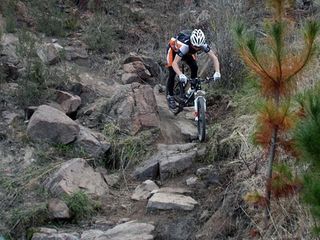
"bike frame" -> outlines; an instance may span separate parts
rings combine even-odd
[[[194,107],[195,113],[194,111],[195,116],[195,120],[197,120],[198,115],[197,108],[197,102],[199,98],[203,98],[205,105],[205,113],[206,111],[206,101],[205,96],[206,92],[201,89],[201,82],[204,82],[209,80],[210,79],[205,79],[205,80],[197,78],[195,79],[188,79],[188,81],[193,87],[190,93],[188,93],[187,98],[182,101],[178,101],[179,105],[179,110],[174,114],[176,115],[182,111],[185,106],[189,103],[193,96],[194,98]],[[180,94],[180,98],[183,99],[185,94],[185,91],[183,86],[182,83],[179,82]]]

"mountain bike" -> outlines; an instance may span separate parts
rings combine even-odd
[[[204,79],[198,78],[193,79],[188,79],[187,85],[185,85],[179,81],[175,84],[174,89],[174,96],[175,100],[178,104],[177,110],[173,113],[176,115],[183,111],[184,107],[192,105],[194,106],[194,114],[198,132],[198,138],[201,143],[205,140],[206,132],[206,105],[205,92],[201,88],[201,83],[208,82],[214,78],[206,78]],[[190,86],[186,92],[185,89],[189,82]]]

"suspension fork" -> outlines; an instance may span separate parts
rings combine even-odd
[[[204,105],[204,110],[206,113],[206,99],[202,96],[197,96],[196,98],[195,96],[194,103],[194,112],[195,120],[197,121],[199,116],[198,109],[198,99],[201,98],[203,99]]]

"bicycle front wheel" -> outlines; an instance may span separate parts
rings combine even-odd
[[[203,98],[201,97],[200,96],[197,100],[197,107],[198,119],[197,123],[198,133],[198,138],[200,142],[203,142],[205,140],[206,130],[206,126],[205,109],[205,102]]]

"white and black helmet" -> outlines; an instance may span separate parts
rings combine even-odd
[[[200,47],[205,44],[205,36],[202,30],[200,29],[194,29],[191,34],[190,38],[191,44],[195,46],[196,47]]]

